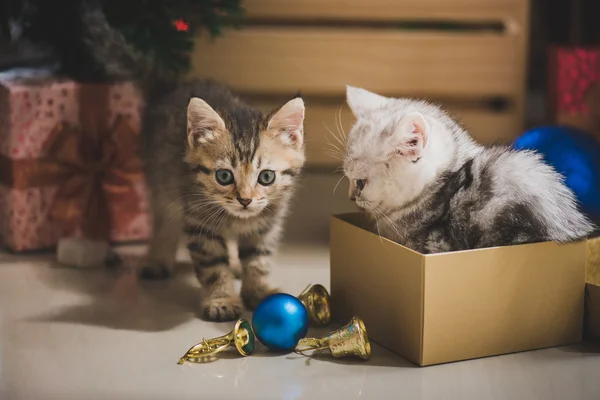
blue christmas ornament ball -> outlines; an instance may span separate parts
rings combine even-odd
[[[512,146],[516,149],[525,149],[534,150],[543,156],[544,160],[565,177],[565,184],[575,193],[583,212],[596,221],[600,221],[600,144],[588,134],[576,128],[564,126],[544,126],[527,131],[516,140]]]
[[[254,311],[252,322],[253,329],[259,341],[270,349],[281,351],[294,349],[300,339],[305,337],[308,331],[309,325],[309,317],[308,312],[305,307],[299,299],[291,295],[282,293],[278,293],[269,296],[262,300]]]

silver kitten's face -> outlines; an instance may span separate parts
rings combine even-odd
[[[344,172],[350,181],[349,197],[362,209],[376,214],[389,212],[409,201],[422,190],[421,180],[424,167],[420,161],[427,139],[427,123],[422,115],[416,111],[399,106],[398,100],[386,98],[360,89],[348,87],[348,103],[357,119],[349,134],[346,157],[344,163]]]
[[[349,135],[347,151],[343,167],[345,175],[349,178],[349,198],[356,203],[360,209],[376,211],[384,205],[384,188],[389,185],[388,162],[387,156],[380,146],[376,145],[373,141],[378,133],[376,127],[366,121],[359,120],[353,127]]]
[[[372,165],[368,165],[364,159],[356,158],[345,161],[344,171],[350,182],[349,187],[349,198],[356,203],[359,208],[369,211],[384,211],[387,207],[384,194],[384,188],[388,183],[384,166],[380,164]]]

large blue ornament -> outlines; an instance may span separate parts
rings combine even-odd
[[[513,147],[517,149],[527,149],[534,150],[541,154],[546,162],[552,166],[565,177],[565,183],[575,194],[581,206],[583,212],[596,221],[600,221],[600,144],[588,134],[575,128],[563,126],[546,126],[527,131],[515,141]]]
[[[299,299],[291,295],[282,293],[277,293],[267,297],[258,305],[253,314],[252,323],[253,329],[259,341],[270,349],[279,351],[284,350],[293,350],[300,339],[305,337],[308,331],[309,325],[309,314],[305,307]]]

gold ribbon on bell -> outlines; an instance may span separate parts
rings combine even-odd
[[[237,321],[233,330],[227,334],[222,336],[210,339],[204,339],[199,343],[190,348],[186,353],[177,363],[182,365],[185,361],[192,362],[205,362],[215,358],[216,355],[233,345],[235,346],[239,354],[243,356],[247,356],[253,353],[255,348],[255,335],[249,322],[243,318]]]
[[[319,284],[311,286],[309,285],[297,298],[303,303],[309,313],[310,320],[316,324],[321,325],[325,325],[329,323],[331,319],[330,304],[330,296],[326,288]]]
[[[313,350],[317,355],[327,350],[335,357],[355,356],[365,360],[369,359],[371,354],[371,348],[370,343],[364,322],[359,317],[353,317],[348,324],[330,333],[327,337],[319,339],[315,338],[304,338],[299,341],[295,349],[296,352],[304,355],[304,352]]]

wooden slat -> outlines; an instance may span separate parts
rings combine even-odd
[[[344,132],[348,133],[353,122],[354,118],[348,108],[341,100],[339,104],[316,104],[308,100],[306,104],[305,137],[307,156],[307,165],[311,167],[330,167],[334,168],[340,165],[339,152],[333,148],[331,144],[343,149],[343,147],[334,136],[343,137],[336,121],[339,115],[341,119],[341,125]],[[483,109],[473,109],[449,105],[446,107],[454,116],[460,120],[478,142],[486,144],[509,142],[515,139],[521,132],[522,127],[516,113],[511,110],[500,113],[496,113]],[[266,111],[270,111],[282,105],[271,102],[258,100],[252,103]]]
[[[192,57],[194,74],[221,80],[246,93],[289,94],[301,89],[305,94],[338,95],[343,93],[346,84],[364,87],[383,94],[441,97],[475,97],[495,95],[511,96],[522,90],[523,65],[519,37],[487,34],[445,33],[342,29],[249,27],[240,31],[232,31],[213,42],[200,37]]]
[[[519,18],[528,4],[528,0],[246,0],[244,4],[249,18],[319,19],[387,20],[400,19],[444,19],[464,21],[491,21],[504,20],[511,17]]]

